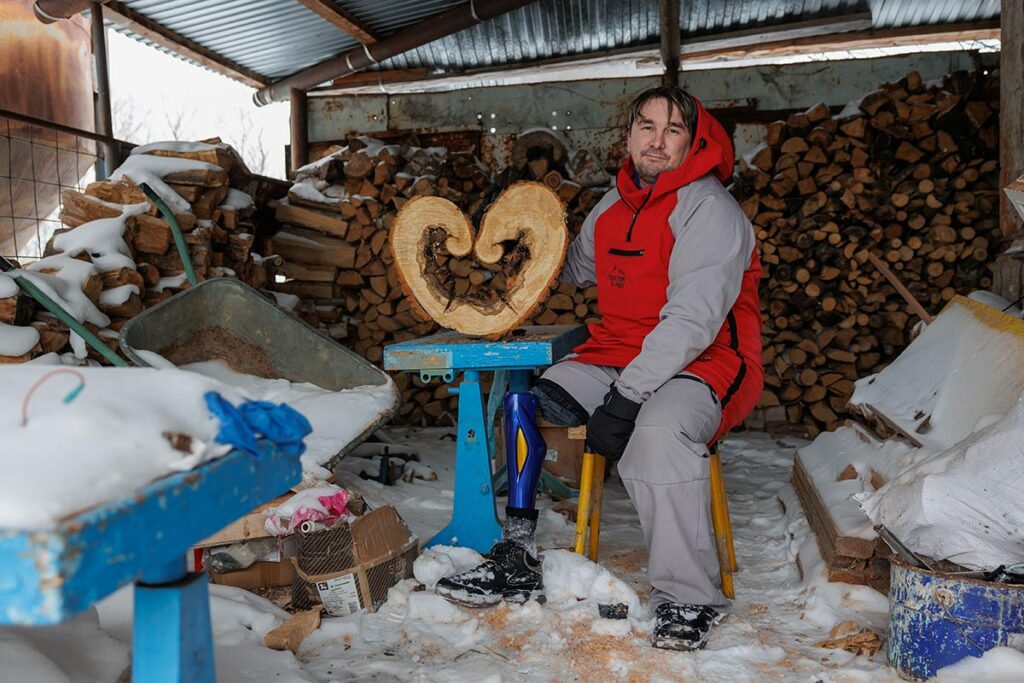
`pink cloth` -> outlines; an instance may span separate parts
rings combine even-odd
[[[303,496],[304,492],[299,492],[283,505],[268,512],[265,527],[267,532],[275,536],[284,536],[292,534],[306,521],[321,522],[327,526],[331,526],[340,519],[351,517],[351,513],[347,506],[349,495],[344,489],[338,489],[329,495],[318,495],[315,500],[303,501],[292,510],[289,504]]]

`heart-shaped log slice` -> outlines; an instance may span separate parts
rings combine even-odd
[[[474,241],[471,223],[453,203],[440,197],[420,196],[408,201],[398,214],[390,236],[390,243],[400,281],[415,310],[444,327],[469,335],[497,339],[521,324],[546,297],[563,264],[568,244],[564,206],[555,193],[541,183],[525,182],[512,185],[502,193],[486,212]]]

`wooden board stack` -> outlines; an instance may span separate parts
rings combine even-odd
[[[92,305],[111,320],[103,329],[87,319],[84,324],[111,348],[118,350],[118,330],[133,316],[188,286],[185,268],[174,244],[170,225],[131,176],[163,184],[177,196],[164,193],[181,228],[198,278],[234,276],[259,289],[267,283],[267,265],[254,250],[257,230],[253,220],[257,204],[287,189],[281,182],[251,175],[233,149],[217,140],[200,143],[157,143],[138,150],[129,159],[134,170],[117,179],[92,182],[82,192],[67,190],[63,193],[60,218],[64,226],[47,243],[42,260],[26,266],[31,271],[60,278],[70,286],[79,286]],[[0,299],[0,321],[16,325],[31,325],[41,334],[37,348],[16,360],[25,361],[43,353],[67,351],[70,331],[57,319],[20,293],[7,299]],[[89,358],[107,362],[90,349]],[[166,159],[175,159],[169,172]]]
[[[896,83],[888,83],[834,117],[823,104],[768,126],[766,143],[744,161],[734,191],[757,233],[765,272],[760,291],[766,320],[763,335],[766,388],[758,406],[767,414],[799,426],[812,437],[841,423],[855,379],[878,371],[906,346],[915,317],[907,313],[904,300],[869,261],[869,252],[879,256],[926,309],[934,313],[956,294],[991,287],[991,266],[998,236],[998,76],[958,72],[937,83],[925,83],[915,71]]]

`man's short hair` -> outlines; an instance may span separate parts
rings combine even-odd
[[[652,100],[659,99],[667,100],[670,104],[670,117],[673,109],[678,109],[684,124],[691,135],[695,132],[697,121],[697,106],[693,97],[680,87],[672,85],[662,85],[645,90],[636,96],[628,107],[628,128],[631,129],[646,104]]]

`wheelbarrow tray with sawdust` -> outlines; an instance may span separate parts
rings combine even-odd
[[[225,360],[237,370],[249,374],[266,374],[239,367],[237,358],[225,358],[225,348],[232,340],[261,349],[260,359],[271,366],[272,376],[295,382],[307,382],[331,391],[349,390],[368,385],[382,385],[389,381],[387,374],[357,354],[326,337],[304,322],[282,310],[254,289],[237,280],[218,278],[201,282],[140,313],[125,324],[120,333],[120,348],[133,363],[143,366],[149,365],[139,351],[144,350],[162,354],[168,350],[188,345],[188,361]],[[344,446],[325,466],[330,468],[396,413],[399,402],[397,395],[395,402],[382,412],[355,438]]]

